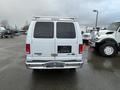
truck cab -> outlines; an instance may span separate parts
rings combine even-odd
[[[96,50],[103,56],[113,56],[117,55],[120,50],[120,22],[115,22],[111,24],[110,24],[106,30],[99,30],[99,31],[92,39],[91,41],[90,39],[90,46],[95,48],[95,50]]]

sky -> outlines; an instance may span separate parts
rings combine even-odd
[[[94,26],[95,22],[95,19],[96,13],[92,11],[95,9],[99,11],[99,18],[98,25],[100,26],[104,26],[112,22],[116,21],[120,21],[120,0],[0,0],[0,21],[4,20],[8,20],[9,24],[13,26],[18,25],[16,26],[21,27],[27,22],[29,23],[31,20],[33,16],[63,16],[76,17],[81,25]]]

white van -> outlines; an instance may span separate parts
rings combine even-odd
[[[26,46],[26,59],[25,63],[27,67],[27,68],[34,69],[72,69],[81,67],[83,64],[82,54],[83,52],[83,47],[82,36],[79,24],[75,20],[74,18],[68,18],[50,17],[35,17],[35,18],[31,23],[29,29],[27,33]]]

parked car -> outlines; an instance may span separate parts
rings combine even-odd
[[[107,29],[108,30],[99,30],[99,32],[95,35],[97,36],[93,37],[90,43],[91,47],[94,47],[96,51],[97,50],[102,56],[113,56],[117,55],[120,50],[120,22],[115,22],[111,24],[110,24]]]
[[[14,36],[14,31],[10,30],[5,30],[1,32],[1,38],[13,38]]]
[[[1,38],[2,34],[6,29],[4,27],[0,27],[0,36]]]
[[[83,45],[81,32],[79,24],[73,19],[75,18],[68,18],[50,17],[39,17],[31,22],[29,29],[27,33],[26,46],[26,59],[25,63],[28,69],[29,68],[34,70],[37,69],[73,69],[77,68],[82,67],[83,63],[82,52],[83,54]]]

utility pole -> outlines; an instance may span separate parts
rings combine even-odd
[[[99,14],[98,10],[93,10],[93,12],[96,12],[96,19],[95,28],[97,28],[98,22],[98,12]]]

